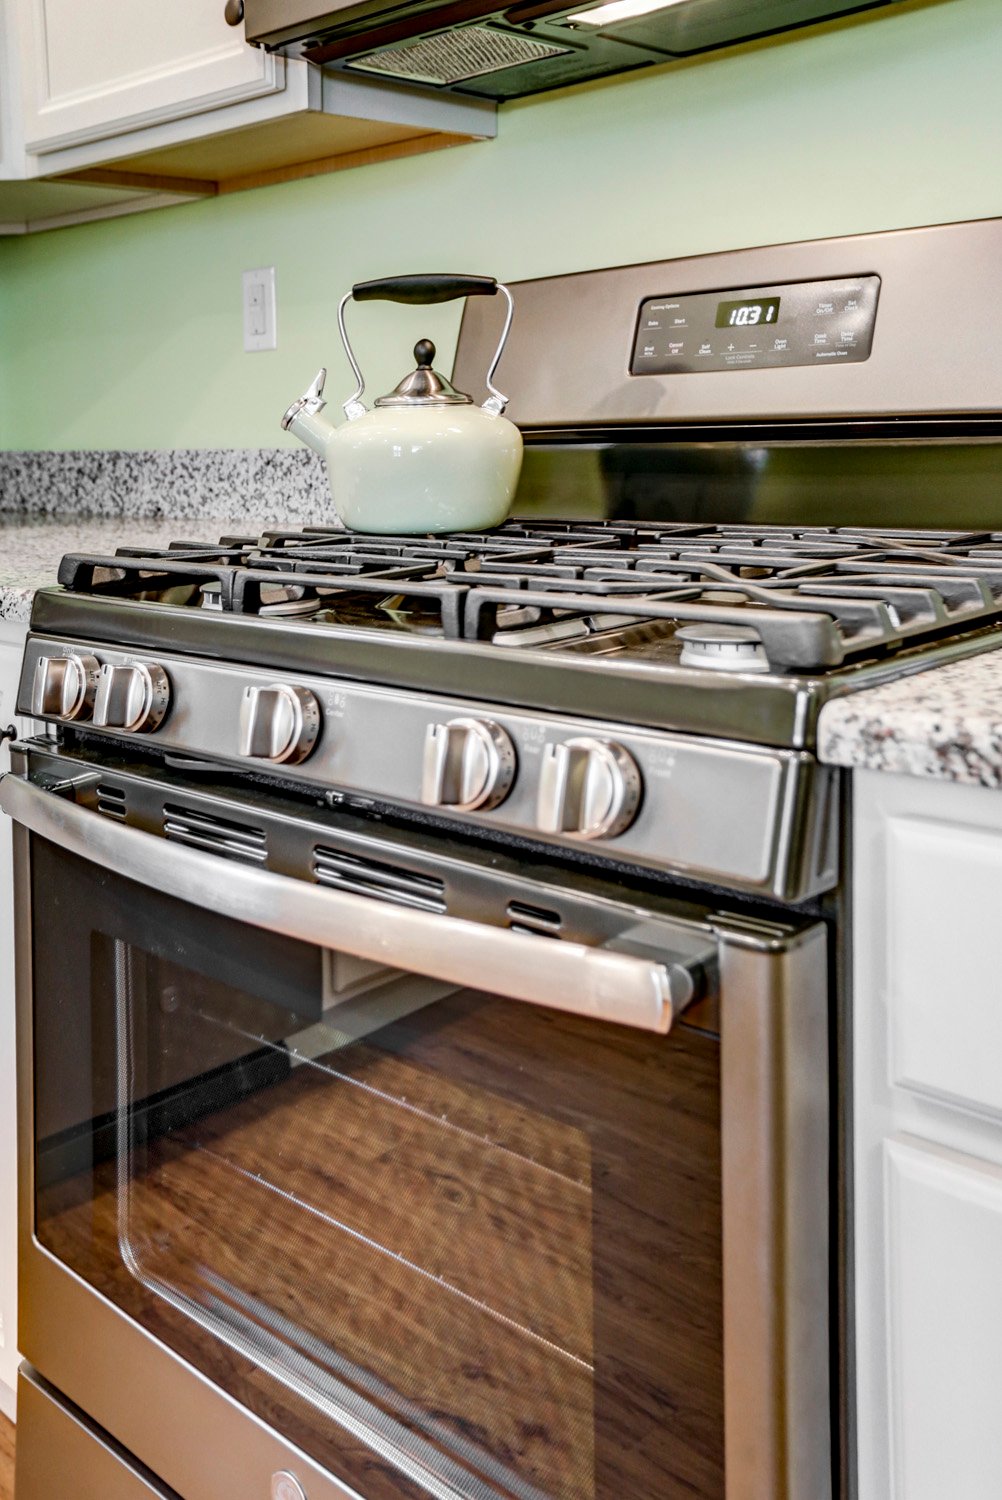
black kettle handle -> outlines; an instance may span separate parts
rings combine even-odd
[[[356,284],[351,289],[355,301],[387,300],[412,305],[436,304],[474,295],[495,295],[499,287],[495,278],[471,275],[421,273],[377,279]]]

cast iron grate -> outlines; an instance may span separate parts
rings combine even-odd
[[[755,643],[761,670],[804,673],[832,669],[858,656],[886,653],[915,639],[960,633],[1002,617],[1002,533],[561,521],[512,519],[493,532],[424,536],[374,536],[317,528],[221,538],[217,543],[180,542],[162,550],[120,549],[112,556],[68,555],[60,566],[59,581],[67,590],[144,604],[217,610],[236,615],[301,617],[317,627],[367,628],[533,649],[565,649],[568,643],[642,627],[670,639],[677,627],[710,625]]]

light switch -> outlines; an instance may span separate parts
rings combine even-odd
[[[243,305],[243,346],[245,351],[254,352],[277,348],[275,267],[268,267],[242,272]]]

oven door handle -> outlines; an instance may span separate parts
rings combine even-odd
[[[629,929],[615,940],[616,948],[592,946],[408,908],[237,864],[102,817],[13,773],[0,779],[0,807],[18,823],[69,852],[152,889],[221,915],[322,947],[462,986],[488,990],[516,1000],[663,1034],[705,987],[717,955],[713,932],[669,920],[637,923],[633,954]]]

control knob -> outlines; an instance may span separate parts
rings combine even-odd
[[[94,726],[120,730],[126,733],[152,732],[160,725],[169,707],[171,692],[169,679],[163,668],[156,664],[135,662],[119,665],[105,663],[100,670],[93,711]]]
[[[490,719],[459,718],[427,727],[424,749],[421,801],[426,805],[450,807],[466,811],[477,809],[487,810],[500,804],[510,791],[516,773],[516,755],[511,739],[503,728]]]
[[[272,1476],[271,1487],[271,1500],[307,1500],[306,1493],[296,1476],[288,1471],[278,1471]]]
[[[93,708],[101,665],[94,656],[69,653],[64,656],[40,657],[36,665],[32,693],[32,714],[39,717],[46,716],[68,721],[89,718]]]
[[[641,775],[633,758],[623,747],[612,741],[588,737],[579,737],[545,747],[541,766],[537,813],[538,828],[545,833],[561,833],[585,840],[614,837],[630,826],[638,810],[642,789]]]
[[[309,756],[316,744],[321,728],[321,709],[316,697],[309,689],[283,684],[264,687],[249,686],[244,691],[241,704],[239,754],[243,757],[285,764],[296,764]]]

